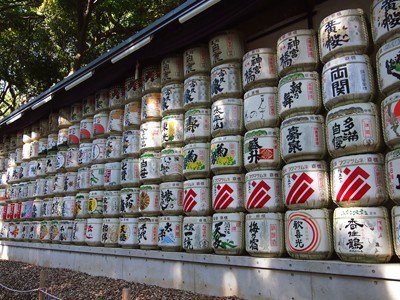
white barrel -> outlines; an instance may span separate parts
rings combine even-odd
[[[124,87],[121,85],[114,85],[116,86],[112,86],[109,90],[109,109],[112,110],[122,108],[124,105],[125,100],[124,96]]]
[[[58,220],[51,220],[50,223],[50,239],[52,243],[60,243],[60,239],[59,241],[60,235],[59,227],[60,225],[60,221]]]
[[[186,252],[199,253],[205,253],[212,252],[212,217],[208,216],[201,217],[183,217],[183,229],[182,244],[183,248]]]
[[[66,175],[64,183],[64,193],[67,194],[75,194],[77,190],[77,172],[67,172]]]
[[[125,157],[139,157],[140,155],[140,148],[141,144],[140,137],[140,130],[126,130],[123,132],[122,139],[122,156]]]
[[[93,137],[95,138],[99,138],[107,136],[107,129],[109,118],[109,114],[106,110],[106,112],[101,112],[94,115],[93,120]]]
[[[212,212],[211,195],[211,183],[210,179],[194,179],[184,181],[184,186],[183,184],[184,192],[183,211],[186,215],[191,216],[201,216],[208,215]]]
[[[243,253],[245,248],[244,241],[245,230],[244,229],[244,220],[245,216],[244,213],[238,212],[240,213],[216,213],[213,215],[212,232],[212,240],[214,252],[217,254],[230,255],[239,255]]]
[[[75,199],[75,206],[74,213],[77,219],[78,218],[85,218],[89,216],[88,213],[88,207],[89,193],[80,192],[76,194]]]
[[[72,238],[72,242],[75,244],[83,244],[85,243],[85,239],[87,227],[87,220],[85,219],[75,219],[73,223],[73,229]]]
[[[384,157],[380,154],[365,154],[361,155],[352,155],[334,159],[331,162],[331,179],[332,199],[338,206],[343,207],[378,206],[385,202],[387,197],[384,176]]]
[[[14,152],[13,157],[15,160],[16,161],[12,163],[15,164],[19,165],[23,160],[23,146],[21,147],[16,148]]]
[[[58,134],[52,133],[48,135],[47,144],[47,152],[56,152],[57,150],[57,146]]]
[[[106,162],[115,161],[120,161],[122,158],[122,136],[120,135],[114,134],[112,135],[111,135],[107,138],[105,156],[105,160]]]
[[[68,128],[62,128],[58,130],[57,144],[57,148],[58,150],[62,149],[66,149],[68,146]]]
[[[67,244],[72,242],[73,228],[73,221],[71,220],[61,220],[59,226],[59,241],[64,244]]]
[[[244,174],[225,174],[223,175],[217,175],[212,178],[212,207],[215,212],[236,212],[244,210]]]
[[[141,185],[140,187],[140,191],[139,198],[140,204],[139,208],[140,212],[143,216],[156,216],[160,214],[160,188],[158,184],[147,184],[145,185]]]
[[[275,49],[269,48],[258,48],[248,52],[243,56],[242,75],[243,88],[247,91],[253,88],[267,86],[271,86],[276,85],[278,77],[277,67],[276,60],[276,53]]]
[[[77,190],[81,191],[84,190],[88,190],[92,187],[91,182],[91,172],[89,167],[81,167],[83,168],[79,168],[77,174],[77,180],[76,187],[77,185]]]
[[[74,171],[78,170],[79,166],[79,148],[74,148],[76,147],[72,148],[68,148],[66,153],[66,157],[65,168],[67,171]]]
[[[122,188],[120,192],[121,199],[120,206],[120,212],[123,217],[128,217],[137,216],[141,213],[139,213],[140,201],[139,197],[140,193],[140,189],[137,187],[125,187],[127,188]]]
[[[40,156],[47,155],[48,142],[48,138],[43,138],[39,139],[39,153],[38,153]]]
[[[143,183],[156,183],[160,182],[160,153],[158,152],[144,152],[140,157],[140,181]]]
[[[290,256],[294,258],[315,260],[328,259],[332,256],[333,252],[332,225],[332,214],[330,210],[326,209],[313,209],[309,210],[291,210],[286,212],[285,217],[285,234],[286,238],[285,242],[287,251]]]
[[[168,83],[173,82],[182,82],[184,78],[183,65],[183,61],[182,54],[171,54],[161,60],[161,83],[163,86]]]
[[[241,97],[243,92],[242,83],[242,68],[241,63],[226,63],[228,64],[223,64],[213,67],[211,71],[211,100],[215,101],[222,98],[235,97]]]
[[[45,198],[42,203],[41,210],[41,215],[43,219],[50,219],[51,217],[52,211],[51,213],[52,207],[52,198]]]
[[[184,179],[183,172],[184,159],[183,158],[183,148],[177,147],[179,148],[166,148],[161,151],[160,166],[159,175],[160,179],[165,182],[174,181],[181,181]]]
[[[153,65],[145,66],[142,71],[142,91],[143,93],[158,92],[161,90],[161,71],[160,64],[156,64],[158,65]]]
[[[140,127],[141,121],[141,101],[135,101],[125,104],[124,110],[123,125],[124,130],[131,129],[136,129]]]
[[[126,77],[124,86],[125,88],[125,102],[127,103],[131,101],[136,101],[140,99],[142,92],[142,80],[138,78],[136,80],[134,76]]]
[[[66,196],[63,198],[62,213],[62,219],[74,219],[75,217],[75,196]]]
[[[210,143],[194,143],[192,144],[187,144],[183,149],[183,156],[184,160],[183,169],[183,173],[186,179],[199,178],[207,178],[210,174]]]
[[[322,96],[324,105],[328,110],[345,104],[375,101],[375,84],[370,61],[367,55],[351,55],[334,59],[326,63],[324,66],[322,74]]]
[[[217,137],[211,140],[210,147],[210,167],[211,171],[215,174],[240,173],[243,169],[243,137],[239,135],[231,135],[225,136]]]
[[[285,252],[284,241],[284,228],[283,213],[252,213],[246,215],[245,228],[245,249],[251,256],[262,257],[282,257]]]
[[[95,191],[91,191],[89,192],[88,205],[88,213],[90,217],[95,218],[101,218],[103,214],[104,206],[104,191],[97,190]]]
[[[31,143],[25,143],[24,145],[23,143],[22,150],[22,161],[18,162],[21,163],[23,161],[29,161],[31,158]]]
[[[396,149],[391,151],[386,154],[385,163],[385,174],[388,194],[390,199],[394,201],[396,204],[400,204],[400,149]]]
[[[40,121],[38,121],[32,124],[31,133],[31,140],[34,141],[38,141],[41,137],[43,134],[43,130],[42,130],[40,125]]]
[[[59,173],[55,175],[54,185],[54,189],[53,190],[54,194],[62,194],[66,191],[64,191],[64,187],[66,175],[66,173]]]
[[[104,188],[107,189],[117,189],[121,187],[121,162],[111,162],[105,164],[104,175]]]
[[[396,92],[400,86],[400,76],[397,70],[398,55],[400,44],[400,37],[386,43],[378,50],[376,59],[377,61],[377,67],[378,83],[381,93],[387,96],[391,94],[392,92]]]
[[[81,120],[79,129],[80,131],[79,132],[80,142],[89,141],[90,141],[93,139],[94,129],[93,119],[91,116],[90,118],[86,118],[82,120]]]
[[[295,73],[289,74],[282,78],[279,82],[278,88],[279,102],[278,108],[280,117],[284,119],[288,117],[307,114],[316,114],[321,110],[322,106],[320,82],[319,76],[317,72],[299,72]]]
[[[38,221],[32,221],[34,222],[30,222],[29,230],[28,235],[28,240],[33,241],[38,241],[40,237],[40,222]]]
[[[118,217],[120,214],[121,194],[122,193],[119,190],[115,191],[105,191],[104,194],[104,203],[103,216],[106,217]]]
[[[38,174],[38,163],[36,160],[32,160],[28,162],[30,163],[25,162],[21,163],[20,168],[21,169],[20,178],[21,180],[34,179],[36,178]],[[40,174],[44,174],[43,173],[44,168],[40,170]],[[41,166],[39,166],[39,167],[43,167]]]
[[[398,206],[394,206],[391,211],[392,234],[394,250],[397,257],[400,257],[400,207]]]
[[[185,79],[184,84],[184,109],[187,110],[196,107],[208,108],[211,103],[211,92],[210,75],[194,75]]]
[[[339,11],[328,16],[321,21],[319,29],[319,46],[320,58],[323,63],[325,63],[332,58],[352,54],[365,54],[369,48],[369,37],[364,13],[362,9],[349,9],[345,10]]]
[[[323,159],[326,154],[325,129],[325,121],[323,115],[303,115],[305,116],[292,117],[287,119],[282,122],[281,127],[280,141],[281,155],[283,159],[286,163],[303,160],[316,160]]]
[[[140,129],[140,150],[141,152],[148,151],[156,151],[161,150],[162,146],[161,145],[162,138],[161,133],[161,122],[157,121],[150,121],[152,122],[148,122],[141,124]]]
[[[51,196],[54,192],[54,186],[55,176],[50,175],[45,178],[47,180],[45,181],[44,194],[46,196]]]
[[[195,74],[206,74],[210,72],[211,66],[209,50],[207,45],[200,44],[196,46],[191,47],[185,50],[183,54],[183,59],[184,77],[186,78]]]
[[[123,248],[137,248],[138,246],[138,218],[120,218],[119,221],[119,225],[118,244]]]
[[[139,217],[138,220],[138,242],[140,249],[149,250],[154,249],[158,249],[158,217]]]
[[[70,107],[70,115],[69,119],[72,124],[75,124],[80,122],[82,118],[82,103],[80,102],[79,102],[72,104]]]
[[[41,219],[42,217],[42,208],[43,200],[38,198],[35,198],[32,204],[32,219]],[[21,211],[22,209],[22,205],[19,207]]]
[[[211,111],[211,119],[212,123],[211,132],[211,136],[216,137],[226,135],[231,135],[242,134],[244,130],[243,105],[243,100],[238,98],[229,98],[216,101],[212,104]]]
[[[60,150],[57,152],[56,159],[56,171],[57,173],[62,172],[66,171],[65,170],[66,159],[66,155],[67,151],[65,150]]]
[[[141,107],[141,122],[158,121],[161,119],[161,93],[149,93],[142,96]]]
[[[85,166],[89,165],[92,161],[92,146],[95,144],[89,143],[82,143],[79,145],[78,160],[80,166]]]
[[[104,185],[104,180],[105,164],[92,164],[90,168],[91,175],[90,176],[90,181],[93,188],[103,189]]]
[[[213,35],[208,42],[211,63],[211,67],[213,67],[225,63],[233,61],[234,62],[241,62],[244,52],[245,45],[243,36],[241,32],[234,30],[226,30],[228,31],[219,32]]]
[[[184,124],[183,114],[172,114],[174,115],[163,116],[161,123],[162,133],[161,131],[162,137],[162,147],[179,146],[183,146],[184,142],[183,126]]]
[[[277,42],[277,56],[278,72],[281,77],[289,73],[300,71],[316,71],[319,63],[317,39],[314,29],[301,29],[288,32],[280,37]]]
[[[140,182],[140,163],[139,159],[131,158],[127,158],[121,161],[120,179],[120,182],[121,186],[126,187],[139,186]]]
[[[184,89],[183,81],[182,79],[181,83],[174,83],[166,84],[161,90],[161,113],[163,117],[169,114],[176,113],[183,111],[184,107],[183,108],[184,102],[184,97],[183,93]]]
[[[101,242],[104,246],[109,247],[114,247],[118,246],[119,222],[119,218],[104,218],[103,220],[101,238]]]
[[[91,218],[90,217],[87,221],[84,240],[87,245],[92,246],[99,246],[103,243],[101,243],[102,231],[103,219]]]
[[[279,120],[277,106],[278,100],[277,91],[277,87],[263,87],[261,88],[255,88],[249,91],[244,94],[244,125],[247,130],[250,130],[265,127],[273,127],[279,125]]]
[[[91,145],[90,150],[90,159],[95,163],[102,163],[106,161],[105,156],[106,151],[107,139],[99,138],[101,139],[95,139]]]
[[[96,114],[102,111],[106,111],[109,110],[109,90],[107,89],[101,89],[97,91],[94,96],[95,99],[94,100],[95,112]]]
[[[391,40],[400,36],[400,29],[398,20],[398,16],[400,12],[400,6],[395,2],[387,2],[383,0],[374,0],[370,8],[370,13],[372,32],[372,36],[374,43],[379,45],[383,43]]]
[[[261,128],[248,131],[244,136],[243,155],[245,169],[249,171],[271,169],[278,169],[282,163],[279,146],[279,128]]]
[[[178,215],[183,213],[183,182],[165,182],[160,184],[160,210],[163,215]]]
[[[78,147],[80,142],[80,125],[77,125],[75,124],[68,127],[68,145],[69,147],[73,146]]]
[[[159,216],[158,237],[158,246],[164,251],[182,251],[182,228],[183,216]]]
[[[329,182],[329,178],[325,161],[303,161],[301,162],[291,163],[284,166],[282,170],[282,176],[283,200],[287,208],[292,209],[316,209],[328,207],[330,203]]]
[[[333,109],[327,114],[326,121],[327,124],[326,131],[328,151],[332,157],[336,157],[353,154],[368,153],[373,153],[378,152],[382,143],[378,113],[376,105],[372,103],[362,103],[358,104],[350,104]]]
[[[337,254],[341,260],[346,261],[362,263],[381,263],[390,261],[393,254],[392,238],[391,233],[388,212],[385,207],[377,206],[379,207],[370,207],[336,208],[334,212],[333,227],[334,247]]]
[[[51,222],[50,221],[42,220],[44,221],[40,221],[40,228],[39,241],[42,242],[50,242],[51,233],[50,230],[51,226]]]
[[[21,239],[24,241],[28,241],[29,239],[29,229],[31,222],[25,221],[23,222],[21,222]],[[4,222],[0,221],[0,233],[1,235],[1,231],[2,223]]]
[[[34,141],[30,143],[30,158],[33,159],[37,159],[39,156],[39,143],[38,141]]]
[[[121,134],[123,130],[124,112],[124,110],[122,109],[115,109],[110,111],[109,116],[107,128],[107,133],[112,134]]]
[[[400,116],[400,93],[397,92],[392,94],[384,99],[384,100],[381,104],[381,114],[382,118],[383,134],[386,145],[391,149],[398,148],[400,147],[400,130],[399,126]]]
[[[89,96],[82,99],[82,118],[91,117],[95,114],[95,98],[94,94]]]
[[[54,219],[61,219],[62,215],[62,209],[64,201],[64,197],[60,196],[56,196],[58,197],[53,197],[53,199],[51,203],[52,204],[51,213],[51,218]]]
[[[185,143],[196,142],[194,141],[202,142],[200,141],[208,142],[211,138],[210,124],[211,122],[211,109],[194,108],[189,110],[185,112],[184,131],[184,139]]]
[[[273,212],[278,212],[283,211],[284,207],[282,195],[282,185],[281,172],[273,170],[262,170],[258,171],[248,172],[245,176],[245,183],[244,187],[245,191],[245,207],[247,211],[252,213]]]

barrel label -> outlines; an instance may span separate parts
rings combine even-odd
[[[187,212],[191,212],[196,205],[197,203],[197,201],[195,200],[197,196],[197,194],[193,189],[189,189],[184,191],[185,195],[184,200],[184,211]]]
[[[315,191],[312,187],[311,185],[314,181],[312,177],[311,177],[306,173],[301,173],[300,175],[296,174],[291,175],[291,177],[294,181],[292,186],[289,191],[286,198],[286,204],[305,203]]]
[[[320,229],[318,223],[314,219],[312,215],[305,213],[300,212],[291,214],[287,222],[287,245],[290,251],[297,252],[311,252],[317,249],[319,245],[320,241]]]
[[[249,197],[247,201],[246,209],[262,208],[271,198],[271,197],[268,193],[271,188],[265,181],[262,180],[257,183],[256,181],[251,181],[251,186],[254,188]]]
[[[214,209],[224,209],[228,208],[230,204],[234,201],[234,199],[231,195],[235,192],[234,191],[230,185],[226,184],[224,185],[217,185],[217,188],[218,192],[214,200]]]
[[[337,202],[338,201],[359,200],[369,191],[371,187],[365,180],[371,176],[365,170],[358,166],[352,171],[346,167],[342,172],[348,177],[344,181],[336,197]]]

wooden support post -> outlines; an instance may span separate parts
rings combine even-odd
[[[122,293],[122,300],[130,300],[131,296],[131,289],[129,288],[123,288]]]
[[[42,270],[40,272],[40,279],[39,288],[44,289],[46,285],[47,274],[46,271]],[[44,294],[39,291],[38,295],[38,299],[41,300],[45,300],[45,294]]]

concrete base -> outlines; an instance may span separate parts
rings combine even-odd
[[[288,258],[258,258],[247,256],[226,256],[211,254],[192,254],[181,252],[148,251],[135,249],[107,248],[70,245],[0,241],[0,259],[20,261],[46,267],[58,267],[71,269],[99,276],[104,276],[166,287],[186,290],[210,295],[225,296],[235,295],[247,299],[330,299],[397,299],[400,288],[400,263],[372,264],[348,263],[337,261],[296,260]]]

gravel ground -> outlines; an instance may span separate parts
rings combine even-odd
[[[220,297],[208,296],[180,290],[163,288],[156,286],[113,279],[105,277],[92,276],[85,273],[72,271],[67,269],[55,268],[45,268],[19,262],[0,260],[0,284],[19,290],[25,290],[36,289],[39,285],[40,271],[45,270],[47,274],[46,288],[48,292],[57,297],[64,300],[87,300],[91,299],[98,300],[118,300],[122,299],[122,292],[123,288],[131,288],[131,299],[137,300],[156,299],[166,300],[185,299],[213,300],[224,299],[238,300],[241,298],[235,297]],[[9,291],[0,286],[0,300],[21,300],[38,299],[38,292],[26,293],[17,293]]]

